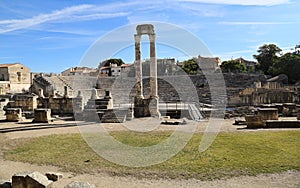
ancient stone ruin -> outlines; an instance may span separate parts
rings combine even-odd
[[[58,186],[58,187],[71,188],[94,188],[94,185],[87,182],[73,181],[66,185],[63,185],[58,181],[63,178],[63,174],[54,172],[48,172],[44,174],[46,175],[39,173],[41,172],[34,171],[36,172],[20,172],[13,175],[11,181],[0,180],[0,188],[52,188],[54,182],[58,182],[55,187]]]
[[[137,34],[134,35],[135,39],[135,60],[136,76],[137,82],[136,87],[137,91],[136,95],[134,99],[134,117],[143,117],[150,116],[159,117],[160,113],[158,109],[158,95],[157,76],[157,72],[156,49],[156,39],[153,25],[149,24],[143,24],[136,27]],[[148,35],[150,42],[150,97],[146,99],[143,94],[143,81],[142,64],[141,39],[142,35]]]

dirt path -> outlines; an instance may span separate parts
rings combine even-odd
[[[6,161],[0,159],[0,179],[8,180],[15,172],[32,171],[38,171],[42,173],[52,171],[64,173],[64,178],[60,181],[54,184],[54,188],[60,188],[73,181],[86,181],[95,185],[96,188],[101,187],[158,187],[205,187],[210,188],[214,187],[243,188],[251,187],[252,188],[272,188],[291,187],[293,188],[300,187],[300,171],[290,171],[277,174],[262,174],[255,177],[253,176],[248,176],[236,177],[225,180],[204,181],[194,180],[195,179],[186,180],[150,179],[139,179],[132,177],[124,177],[112,176],[105,174],[87,174],[74,176],[71,172],[61,172],[58,168],[50,166],[41,166],[18,162]],[[52,134],[56,134],[79,133],[79,130],[75,122],[63,121],[56,121],[49,124],[30,124],[25,122],[19,123],[0,123],[0,136],[4,136],[8,139],[22,138],[43,136]],[[232,120],[226,120],[221,128],[221,132],[226,132],[245,131],[243,130],[238,130],[237,127],[232,125]],[[110,131],[126,130],[126,127],[121,124],[105,124],[105,128]],[[197,130],[197,132],[203,132],[206,128],[206,123],[199,123]],[[165,125],[156,129],[160,130],[173,130],[177,127]],[[135,122],[139,124],[144,122]]]
[[[217,187],[230,188],[281,188],[300,188],[300,172],[295,171],[291,171],[285,172],[278,174],[262,174],[255,177],[253,176],[247,176],[237,177],[225,180],[203,181],[196,180],[192,179],[191,180],[187,180],[145,179],[139,179],[132,177],[124,177],[110,176],[106,174],[96,174],[92,175],[88,174],[80,175],[75,176],[70,173],[65,172],[61,172],[58,168],[50,166],[41,166],[18,162],[6,161],[0,160],[0,179],[10,179],[13,174],[17,172],[32,171],[38,171],[44,173],[51,171],[59,172],[63,174],[64,178],[59,181],[54,183],[54,188],[61,188],[73,181],[86,181],[90,183],[95,185],[96,188],[104,187],[108,188],[141,187],[152,187],[156,188],[167,187],[187,187],[191,188],[196,187],[213,188]]]

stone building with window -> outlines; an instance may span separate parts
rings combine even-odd
[[[30,86],[31,82],[30,75],[30,68],[27,67],[20,63],[15,63],[11,64],[0,64],[0,94],[4,94],[8,92],[14,93],[16,92],[20,92],[23,90],[28,90]]]

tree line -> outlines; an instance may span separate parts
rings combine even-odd
[[[296,45],[292,52],[283,53],[281,48],[274,44],[265,44],[260,46],[257,52],[259,53],[252,56],[257,60],[258,64],[255,67],[255,72],[260,72],[267,75],[275,76],[280,74],[284,74],[288,76],[290,83],[294,83],[300,80],[300,44]],[[227,61],[223,61],[221,66],[222,72],[245,72],[249,71],[245,65],[238,60],[231,60]]]

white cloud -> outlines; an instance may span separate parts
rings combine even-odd
[[[110,6],[105,7],[101,7],[93,5],[78,5],[64,8],[60,10],[56,10],[48,14],[41,14],[30,18],[20,19],[0,20],[0,33],[5,33],[17,30],[31,27],[42,24],[48,22],[62,22],[60,23],[69,22],[89,20],[103,19],[124,16],[129,14],[128,12],[124,12],[114,11],[111,13],[107,11],[112,10],[118,6],[117,4],[115,7]]]
[[[246,5],[263,6],[270,6],[274,5],[285,4],[291,2],[288,0],[179,0],[177,1],[186,2],[194,2],[201,3],[216,4],[220,4],[237,5]]]
[[[219,24],[228,25],[284,25],[295,24],[299,24],[300,22],[229,22],[225,21],[223,22],[219,22]]]

